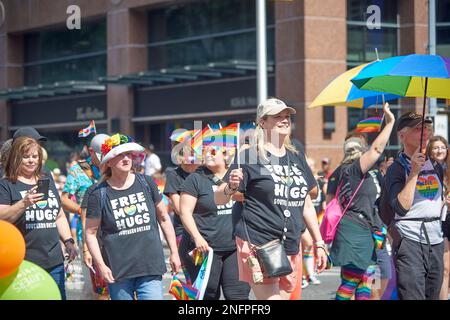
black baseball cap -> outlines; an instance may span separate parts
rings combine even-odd
[[[407,112],[400,117],[397,122],[397,132],[407,127],[413,128],[422,123],[422,115],[414,112]],[[425,117],[424,122],[426,124],[432,124],[433,122],[430,117]]]
[[[47,138],[39,134],[37,130],[35,128],[31,127],[22,127],[15,131],[14,135],[13,136],[13,140],[20,137],[29,137],[34,139],[38,141],[47,141]]]

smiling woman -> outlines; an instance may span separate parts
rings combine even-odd
[[[70,237],[70,229],[61,206],[60,198],[53,180],[50,175],[48,198],[44,200],[43,193],[37,193],[37,182],[44,175],[42,171],[42,148],[36,140],[28,137],[18,137],[13,141],[10,153],[5,163],[5,178],[0,180],[0,219],[13,223],[21,232],[24,236],[26,244],[26,253],[25,260],[35,263],[49,272],[58,285],[63,300],[66,298],[65,293],[64,260],[60,243],[60,238],[64,240],[66,250],[69,255],[69,259],[73,260],[77,254]]]
[[[231,167],[229,182],[223,193],[238,193],[235,197],[244,199],[235,228],[236,241],[238,256],[239,279],[249,283],[257,299],[286,299],[290,297],[283,292],[291,293],[296,289],[301,281],[301,235],[307,227],[316,243],[316,254],[319,272],[324,269],[326,256],[318,225],[316,214],[309,194],[316,189],[316,182],[303,153],[297,150],[290,140],[291,130],[291,114],[295,114],[296,110],[277,98],[270,98],[260,104],[257,109],[255,136],[248,149],[237,156],[241,159],[242,165],[234,163]],[[291,273],[278,276],[269,276],[262,263],[255,259],[261,247],[279,239],[281,243],[291,267]],[[266,273],[261,278],[261,271]]]

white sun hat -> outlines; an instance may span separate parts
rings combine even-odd
[[[144,147],[134,142],[131,137],[119,134],[115,134],[105,141],[102,146],[102,156],[101,164],[105,164],[107,162],[120,154],[127,152],[144,152]]]

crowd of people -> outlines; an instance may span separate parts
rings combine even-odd
[[[447,197],[450,178],[448,144],[445,138],[433,135],[432,121],[410,111],[396,120],[387,103],[383,108],[385,125],[370,145],[365,134],[350,132],[343,145],[344,158],[334,171],[329,158],[322,158],[320,170],[298,141],[292,138],[291,115],[297,112],[279,99],[269,98],[257,107],[254,136],[239,145],[204,144],[200,154],[193,148],[189,138],[172,141],[174,166],[163,172],[161,162],[152,145],[145,148],[129,136],[122,134],[95,134],[80,152],[71,155],[66,168],[49,170],[45,166],[45,150],[40,144],[47,139],[31,127],[21,128],[0,149],[0,219],[14,224],[23,234],[26,244],[26,259],[42,267],[53,277],[65,299],[65,259],[72,261],[79,254],[89,269],[94,299],[103,300],[163,299],[162,280],[169,264],[172,273],[183,273],[186,282],[192,284],[200,272],[193,260],[193,251],[203,255],[213,250],[211,269],[204,296],[204,300],[249,300],[251,291],[258,300],[289,299],[309,285],[321,285],[319,274],[332,264],[341,268],[341,282],[336,291],[336,300],[357,300],[380,299],[395,274],[398,299],[448,299],[449,277],[449,218],[447,214]],[[321,221],[327,214],[327,204],[337,199],[344,213],[332,242],[326,244],[320,230]],[[272,275],[259,252],[272,245],[286,257],[283,273]],[[403,148],[396,159],[383,156],[394,127]],[[48,180],[49,189],[43,192],[38,186],[41,180]],[[164,244],[170,254],[165,258]]]

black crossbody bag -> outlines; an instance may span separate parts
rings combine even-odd
[[[284,247],[284,240],[286,239],[287,225],[287,221],[291,214],[288,209],[289,193],[290,186],[292,182],[290,180],[290,167],[289,154],[287,153],[288,166],[287,193],[288,195],[284,212],[284,225],[281,239],[276,239],[259,246],[252,245],[245,220],[244,209],[242,216],[244,228],[249,246],[256,256],[258,260],[264,275],[269,278],[279,277],[287,275],[293,272],[292,268]]]

